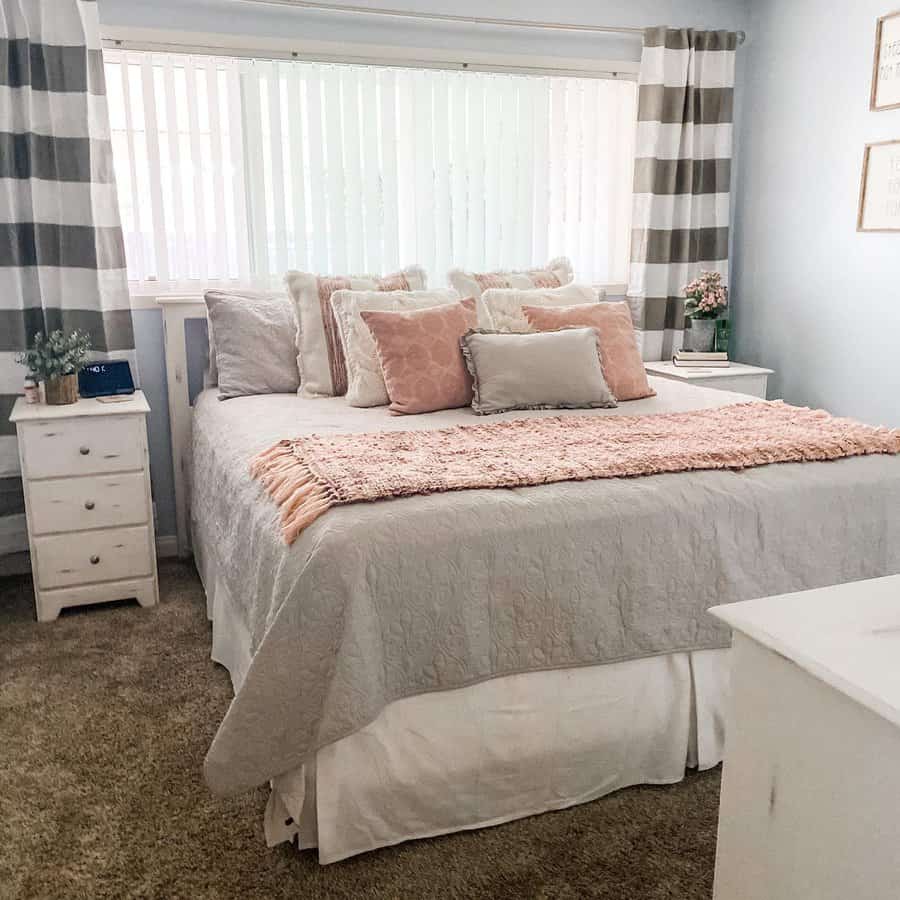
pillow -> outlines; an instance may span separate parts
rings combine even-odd
[[[562,287],[551,289],[520,290],[516,289],[490,289],[485,291],[480,301],[479,316],[480,326],[488,330],[525,333],[534,330],[529,324],[522,311],[522,306],[568,306],[580,304],[596,304],[605,298],[605,293],[587,285],[569,284]]]
[[[553,288],[562,286],[572,281],[574,276],[571,263],[567,257],[560,257],[549,261],[545,268],[514,271],[496,271],[485,273],[466,272],[460,269],[452,269],[448,274],[449,284],[465,297],[471,296],[479,300],[484,290],[492,288],[516,288],[520,289],[539,288]]]
[[[357,276],[322,276],[294,271],[286,272],[285,279],[289,295],[294,305],[298,325],[297,338],[298,364],[300,375],[300,394],[308,397],[342,395],[346,392],[346,373],[343,353],[330,301],[332,293],[339,289],[353,289],[386,291],[401,290],[406,291],[424,289],[426,285],[426,276],[423,269],[413,266],[394,274],[382,277],[369,275]]]
[[[391,292],[338,290],[331,295],[331,302],[343,349],[347,376],[347,403],[356,407],[384,406],[390,402],[372,334],[360,315],[360,311],[396,311],[421,309],[454,303],[461,299],[454,289],[429,291]]]
[[[472,297],[455,303],[426,309],[406,311],[361,311],[360,315],[372,333],[390,401],[390,411],[395,414],[415,414],[469,405],[472,399],[472,383],[460,349],[460,338],[476,324],[475,302]]]
[[[216,353],[214,336],[211,322],[208,321],[208,355],[207,366],[204,372],[203,381],[204,389],[218,386],[218,370],[216,360]],[[243,290],[229,291],[216,290],[207,292],[219,297],[246,298],[252,301],[260,297],[280,298],[290,306],[290,301],[284,291],[270,291],[260,292],[249,290]],[[209,304],[207,300],[207,308],[209,311]],[[203,298],[206,299],[206,292]]]
[[[473,379],[473,410],[480,415],[521,409],[616,407],[617,403],[604,379],[600,363],[597,332],[590,328],[577,328],[558,331],[529,334],[470,331],[460,340],[463,354]]]
[[[605,379],[618,402],[654,396],[656,392],[650,387],[635,335],[630,309],[626,302],[607,302],[603,303],[566,307],[524,307],[523,312],[530,325],[538,331],[548,331],[573,327],[595,327],[599,332],[601,363]]]
[[[246,395],[296,392],[300,382],[295,346],[296,322],[292,305],[283,294],[220,291],[210,290],[204,296],[208,312],[210,336],[210,360],[214,359],[220,400]]]

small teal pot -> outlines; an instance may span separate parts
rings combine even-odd
[[[699,352],[709,352],[714,351],[716,331],[716,319],[710,319],[692,318],[689,331],[690,339],[690,349]]]

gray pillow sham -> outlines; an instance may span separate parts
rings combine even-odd
[[[274,393],[296,393],[300,381],[296,350],[296,320],[293,308],[286,294],[245,291],[211,291],[205,293],[210,332],[210,353],[215,359],[215,369],[210,365],[211,373],[216,370],[220,400],[241,396]]]
[[[491,414],[517,409],[611,408],[618,406],[604,379],[601,368],[597,332],[591,328],[571,328],[557,331],[528,334],[471,330],[460,339],[461,348],[473,381],[473,410],[478,414]]]

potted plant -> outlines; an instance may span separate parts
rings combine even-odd
[[[76,330],[68,333],[56,329],[46,337],[42,331],[35,334],[33,346],[16,357],[17,362],[27,367],[29,373],[39,381],[44,382],[45,403],[55,405],[74,404],[78,398],[77,373],[87,360],[91,347],[89,336]]]
[[[728,289],[722,282],[722,276],[719,272],[703,271],[700,276],[684,287],[683,292],[687,300],[685,307],[685,317],[691,319],[690,344],[692,350],[703,352],[713,351],[716,331],[716,321],[728,304]]]

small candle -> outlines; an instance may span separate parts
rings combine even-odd
[[[31,377],[25,377],[24,390],[25,400],[27,404],[36,404],[40,402],[40,393],[37,381]]]

